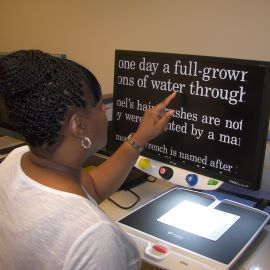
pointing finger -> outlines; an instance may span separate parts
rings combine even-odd
[[[166,108],[166,106],[170,104],[171,101],[175,98],[176,94],[174,91],[172,94],[171,94],[167,97],[161,102],[154,107],[154,110],[158,113],[162,111]]]

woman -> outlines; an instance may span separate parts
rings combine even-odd
[[[92,73],[75,62],[59,59],[40,51],[29,50],[16,52],[1,58],[0,63],[0,90],[5,99],[8,115],[17,131],[23,135],[28,145],[15,149],[2,163],[0,167],[0,269],[55,269],[102,269],[107,270],[140,269],[139,253],[131,239],[99,209],[98,204],[117,190],[126,178],[138,157],[138,149],[128,142],[124,142],[110,158],[102,164],[89,172],[82,171],[82,166],[86,159],[107,144],[107,121],[99,83]],[[132,138],[136,144],[143,146],[150,140],[157,136],[164,130],[174,111],[163,112],[165,108],[176,95],[172,94],[159,104],[145,112],[142,122]]]

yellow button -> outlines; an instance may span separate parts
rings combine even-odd
[[[139,160],[138,163],[139,167],[144,170],[148,169],[150,167],[150,163],[149,159],[143,159],[143,158]]]

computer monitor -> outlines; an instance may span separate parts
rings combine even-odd
[[[140,156],[150,160],[151,170],[147,169],[148,164],[140,164],[141,169],[158,175],[165,180],[177,179],[187,183],[190,187],[197,188],[198,179],[208,180],[206,185],[215,185],[216,180],[218,183],[227,182],[244,188],[256,190],[260,188],[269,120],[270,82],[270,62],[205,56],[137,51],[115,50],[115,63],[113,103],[113,115],[111,147],[115,149],[121,144],[130,133],[136,131],[145,110],[155,105],[171,93],[176,91],[176,97],[167,109],[176,109],[175,113],[168,125],[168,130],[147,144]],[[163,170],[172,168],[172,174],[167,175],[163,177]]]

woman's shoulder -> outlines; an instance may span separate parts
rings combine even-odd
[[[22,155],[30,150],[28,145],[22,145],[24,146],[20,146],[15,148],[10,152],[8,153],[6,157],[2,163],[5,162],[7,162],[15,158],[16,157],[21,158]]]

